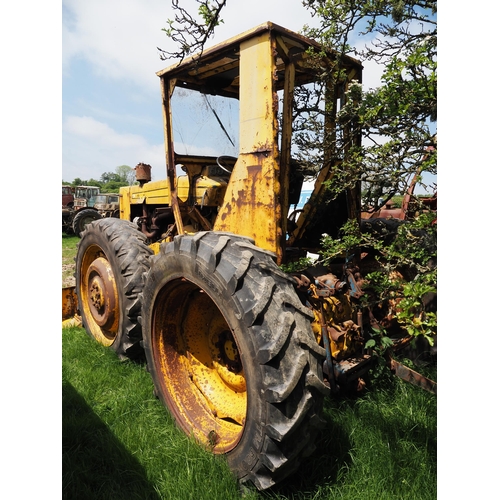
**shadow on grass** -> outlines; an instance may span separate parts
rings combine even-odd
[[[63,380],[62,395],[63,406],[62,421],[62,438],[63,445],[62,456],[62,498],[67,499],[97,500],[106,499],[144,499],[159,500],[160,497],[148,481],[143,467],[114,436],[103,421],[96,415],[70,383]]]
[[[377,393],[357,396],[345,396],[340,400],[326,398],[324,417],[326,424],[316,442],[317,448],[313,454],[302,462],[298,471],[273,488],[269,498],[309,498],[324,498],[325,492],[339,491],[346,482],[346,498],[353,498],[351,489],[361,487],[356,483],[366,481],[367,497],[374,498],[381,492],[377,483],[383,480],[387,469],[398,478],[387,483],[387,498],[400,498],[409,488],[402,483],[410,482],[420,464],[416,461],[415,456],[425,465],[424,469],[436,469],[436,436],[432,432],[432,416],[428,415],[430,422],[426,422],[422,413],[422,398],[418,397],[408,402],[421,412],[416,416],[412,416],[411,412],[406,413],[403,405],[395,412],[390,411],[382,413],[380,406],[388,409],[392,408],[392,399],[402,402],[394,388],[395,380],[391,375],[390,383],[378,389],[383,395]],[[435,491],[435,483],[429,485],[429,491],[419,496],[409,496],[405,498],[431,498]],[[378,466],[375,459],[366,464],[366,460],[378,454],[388,461]],[[428,471],[417,476],[420,483],[433,478],[432,473]],[[361,439],[367,438],[366,443],[359,445],[359,429],[367,429],[361,433]],[[392,451],[385,455],[385,443],[389,443]],[[364,471],[369,471],[369,477],[356,477]],[[353,463],[353,455],[356,462],[365,461],[365,466]],[[434,411],[432,401],[428,411]]]
[[[326,413],[323,417],[326,423],[316,440],[316,448],[310,456],[302,460],[298,470],[276,486],[272,488],[272,495],[287,498],[306,498],[305,492],[314,492],[319,490],[327,484],[335,483],[341,469],[351,462],[350,451],[352,447],[352,443],[347,433],[334,422]]]

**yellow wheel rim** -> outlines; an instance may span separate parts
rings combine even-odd
[[[234,448],[240,439],[245,423],[247,404],[246,382],[238,347],[231,329],[220,310],[209,295],[195,285],[182,278],[169,282],[158,294],[153,311],[153,323],[151,331],[153,355],[156,371],[169,407],[179,424],[187,434],[193,434],[199,442],[206,444],[213,453],[225,453]]]
[[[109,347],[115,340],[119,330],[119,300],[116,282],[111,266],[101,248],[96,245],[87,247],[81,263],[79,290],[82,303],[82,314],[86,321],[87,327],[98,342]]]

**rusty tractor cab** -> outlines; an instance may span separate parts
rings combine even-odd
[[[296,219],[288,218],[299,198],[303,175],[294,156],[294,99],[301,88],[318,81],[320,72],[333,75],[324,95],[333,110],[323,124],[327,131],[334,130],[335,115],[342,104],[348,83],[361,80],[362,65],[357,60],[332,53],[313,57],[321,48],[315,41],[268,22],[157,73],[160,79],[166,158],[166,179],[151,181],[151,166],[141,162],[135,169],[139,185],[120,188],[120,218],[102,218],[84,227],[76,258],[76,299],[81,320],[88,333],[99,342],[114,349],[119,356],[133,358],[144,354],[159,398],[171,412],[180,428],[215,453],[224,453],[238,480],[264,490],[287,477],[314,448],[314,440],[321,428],[320,412],[324,396],[359,387],[372,359],[365,347],[371,319],[360,303],[362,276],[359,269],[344,260],[329,268],[312,268],[299,275],[283,273],[279,264],[317,250],[322,232],[333,236],[348,218],[360,218],[360,191],[357,186],[325,204],[324,183],[341,164],[342,151],[325,151],[310,198]],[[394,371],[418,380],[416,374],[394,367]],[[204,111],[201,129],[195,120]],[[179,119],[186,117],[188,128],[182,128]],[[357,145],[361,138],[344,134]],[[63,296],[69,308],[74,297]],[[217,130],[222,138],[216,141],[211,134]],[[333,78],[342,69],[343,79]],[[208,125],[208,117],[214,118],[215,125]]]
[[[95,196],[93,208],[97,210],[102,217],[119,217],[119,194],[115,193],[100,193]]]
[[[93,207],[95,201],[95,197],[100,193],[100,188],[95,186],[78,186],[75,188],[74,201],[74,206],[77,210],[82,208],[89,207]]]
[[[62,207],[65,208],[70,208],[73,206],[74,202],[74,189],[70,186],[66,185],[62,185]]]
[[[73,234],[80,235],[86,225],[95,220],[101,219],[101,215],[94,207],[95,201],[100,192],[100,188],[93,186],[77,186],[74,190],[74,199],[72,205],[67,207],[62,207],[62,231],[68,234]]]
[[[170,235],[188,233],[198,229],[232,232],[253,238],[258,246],[276,253],[278,264],[284,261],[286,247],[316,246],[324,229],[312,224],[323,195],[323,184],[331,174],[331,166],[339,161],[342,152],[332,152],[323,165],[318,166],[319,173],[313,194],[294,224],[295,230],[287,235],[289,208],[300,196],[302,176],[292,156],[293,144],[292,128],[294,92],[296,88],[318,81],[318,71],[308,54],[308,50],[319,50],[319,46],[312,41],[272,23],[266,23],[196,56],[157,73],[160,78],[163,105],[167,171],[167,182],[159,181],[137,187],[122,188],[123,217],[132,220],[137,217],[143,231],[152,241],[158,241],[166,232]],[[236,130],[227,131],[227,126],[216,116],[212,125],[233,138],[233,158],[222,150],[219,156],[181,154],[176,150],[175,125],[179,119],[175,114],[176,97],[179,93],[193,99],[196,94],[208,100],[213,98],[235,102],[238,107]],[[357,217],[359,212],[359,192],[353,190],[328,206],[328,213],[324,214],[337,229],[350,217]],[[341,83],[334,83],[329,95],[337,109],[340,105],[347,86],[351,80],[361,81],[362,65],[354,59],[343,56],[341,64],[347,76]],[[337,59],[322,60],[332,74],[339,70]],[[217,144],[211,144],[212,151],[224,145],[225,137]],[[210,109],[207,117],[216,114],[217,109]],[[183,171],[179,177],[179,165]]]

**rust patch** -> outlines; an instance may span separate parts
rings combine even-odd
[[[253,177],[256,177],[260,171],[261,171],[262,167],[261,165],[251,165],[253,166],[248,166],[247,169],[248,173]]]
[[[390,364],[390,368],[393,373],[398,377],[431,393],[437,394],[437,383],[413,370],[398,362],[391,358]]]
[[[77,313],[78,301],[76,293],[76,287],[72,286],[70,287],[66,287],[62,289],[62,319],[63,321],[73,317]]]
[[[226,211],[222,213],[221,218],[222,222],[223,221],[227,218],[226,217],[230,215],[232,210],[232,206],[231,204],[227,204],[225,208],[226,208]],[[236,205],[237,205],[237,201],[233,198],[232,203]]]

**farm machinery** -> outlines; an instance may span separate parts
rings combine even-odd
[[[94,206],[95,200],[100,192],[100,188],[93,186],[76,186],[74,193],[74,198],[69,206],[63,203],[62,212],[62,230],[69,234],[74,233],[78,235],[82,232],[86,224],[87,224],[102,217]]]
[[[76,199],[74,207],[63,207],[62,214],[62,223],[63,231],[67,233],[74,233],[79,236],[87,224],[99,219],[107,217],[119,217],[119,194],[113,193],[100,193],[100,188],[92,187],[87,191],[83,190],[84,186],[79,186],[75,191],[80,194],[80,198]],[[87,198],[84,194],[87,193]]]
[[[180,428],[214,453],[227,455],[228,463],[241,483],[251,483],[262,491],[289,476],[314,449],[314,441],[322,425],[321,412],[323,397],[361,386],[374,358],[365,346],[377,314],[362,307],[363,261],[359,255],[295,273],[284,273],[282,265],[318,251],[323,233],[336,237],[347,219],[360,220],[360,186],[348,189],[326,204],[325,183],[342,164],[342,151],[326,153],[317,175],[311,196],[296,219],[288,216],[300,194],[303,181],[299,163],[294,158],[294,97],[296,89],[316,82],[320,72],[342,72],[343,78],[335,80],[325,94],[332,104],[331,122],[323,124],[330,129],[351,81],[361,82],[362,66],[356,59],[335,54],[311,55],[321,49],[314,41],[268,22],[157,73],[160,80],[166,157],[166,179],[151,182],[151,166],[141,162],[135,167],[138,185],[120,188],[120,218],[102,218],[85,226],[76,253],[76,288],[63,291],[63,320],[76,313],[90,335],[125,359],[145,356],[156,394],[173,416]],[[175,96],[186,97],[189,104],[198,95],[225,139],[209,143],[203,154],[180,154],[189,149],[184,135],[177,143],[177,108],[187,117],[189,128],[195,130],[193,114]],[[393,370],[401,376],[435,392],[437,384],[393,361]],[[222,120],[226,100],[237,107],[237,136]],[[394,349],[401,348],[411,339],[403,333],[394,340]],[[235,149],[232,155],[227,152],[224,140]],[[352,135],[351,142],[358,145],[361,137]]]

